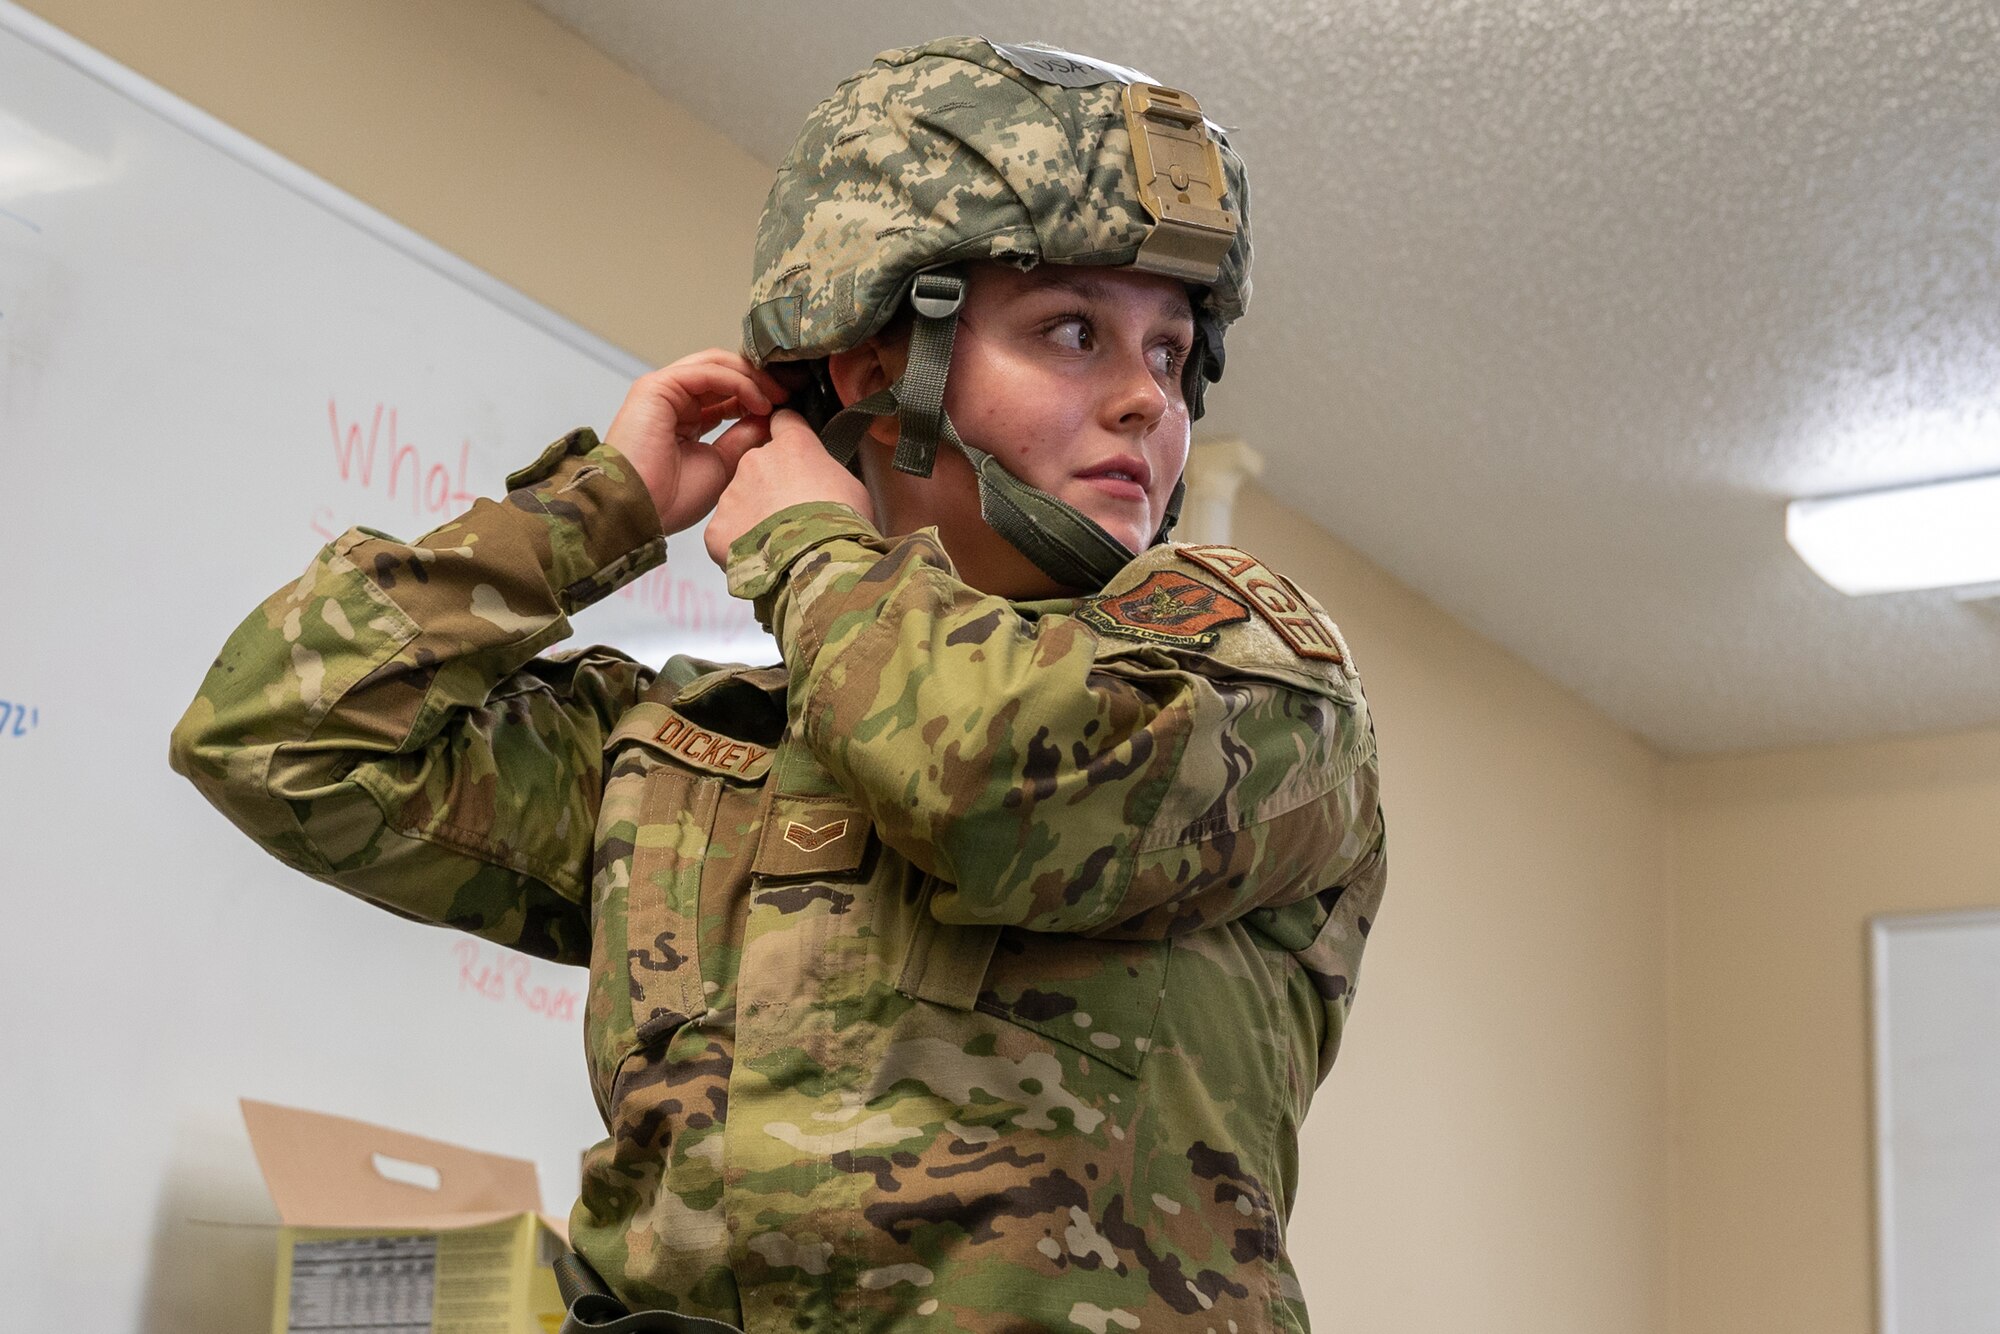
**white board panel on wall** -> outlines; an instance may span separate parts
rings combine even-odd
[[[2000,911],[1880,918],[1873,925],[1880,1328],[1883,1334],[1964,1334],[1968,1331],[2000,1330]]]
[[[391,917],[283,868],[230,829],[165,763],[167,734],[233,625],[350,523],[412,537],[484,494],[571,425],[606,423],[641,365],[12,6],[0,3],[0,558],[0,881],[7,893],[0,947],[0,1149],[5,1162],[0,1263],[9,1329],[219,1334],[268,1328],[270,1238],[241,1220],[268,1216],[235,1109],[239,1094],[315,1107],[538,1160],[551,1210],[573,1199],[578,1153],[601,1135],[581,1064],[581,974]],[[698,530],[675,538],[667,567],[577,618],[577,642],[610,642],[655,663],[676,650],[724,660],[775,661],[775,650],[702,553]]]

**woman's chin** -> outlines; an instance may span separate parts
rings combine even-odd
[[[1151,544],[1156,528],[1144,527],[1128,519],[1122,522],[1107,523],[1100,518],[1099,524],[1129,551],[1135,555],[1143,553]]]
[[[1137,507],[1129,505],[1108,506],[1087,504],[1074,506],[1105,532],[1135,554],[1144,551],[1150,544],[1157,526],[1148,526],[1150,515],[1138,512]]]

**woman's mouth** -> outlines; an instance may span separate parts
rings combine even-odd
[[[1142,501],[1147,500],[1150,470],[1142,459],[1125,456],[1106,460],[1079,474],[1079,478],[1103,494],[1123,500]]]

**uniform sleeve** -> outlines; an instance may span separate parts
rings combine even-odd
[[[1104,636],[1073,614],[1034,615],[959,581],[933,529],[887,541],[849,508],[820,502],[784,510],[738,540],[729,567],[732,591],[753,598],[789,663],[791,725],[866,811],[885,842],[946,884],[932,898],[933,913],[946,922],[1143,938],[1181,933],[1333,889],[1375,850],[1381,838],[1373,727],[1357,683],[1345,670],[1250,665]],[[1174,559],[1164,548],[1134,563]]]
[[[510,491],[409,544],[370,530],[353,529],[325,548],[300,579],[270,596],[230,637],[172,736],[169,762],[242,830],[284,863],[406,916],[460,928],[540,956],[578,964],[588,959],[587,894],[603,737],[650,680],[650,671],[607,649],[543,660],[535,656],[569,634],[569,615],[665,559],[657,513],[626,461],[586,429],[555,443],[535,465],[509,478]]]

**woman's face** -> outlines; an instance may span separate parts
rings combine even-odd
[[[1080,510],[1136,554],[1151,542],[1188,457],[1190,420],[1181,389],[1183,366],[1192,344],[1194,325],[1186,289],[1177,279],[1125,269],[1043,265],[1025,272],[991,262],[967,266],[968,291],[959,319],[945,397],[946,411],[965,442],[994,456],[1012,475]],[[883,532],[892,536],[936,524],[962,578],[982,591],[1020,600],[1065,592],[989,528],[980,516],[975,475],[961,454],[943,444],[929,479],[897,472],[889,465],[897,427],[885,418],[864,442],[862,468]],[[903,348],[879,348],[884,376],[901,374]]]

